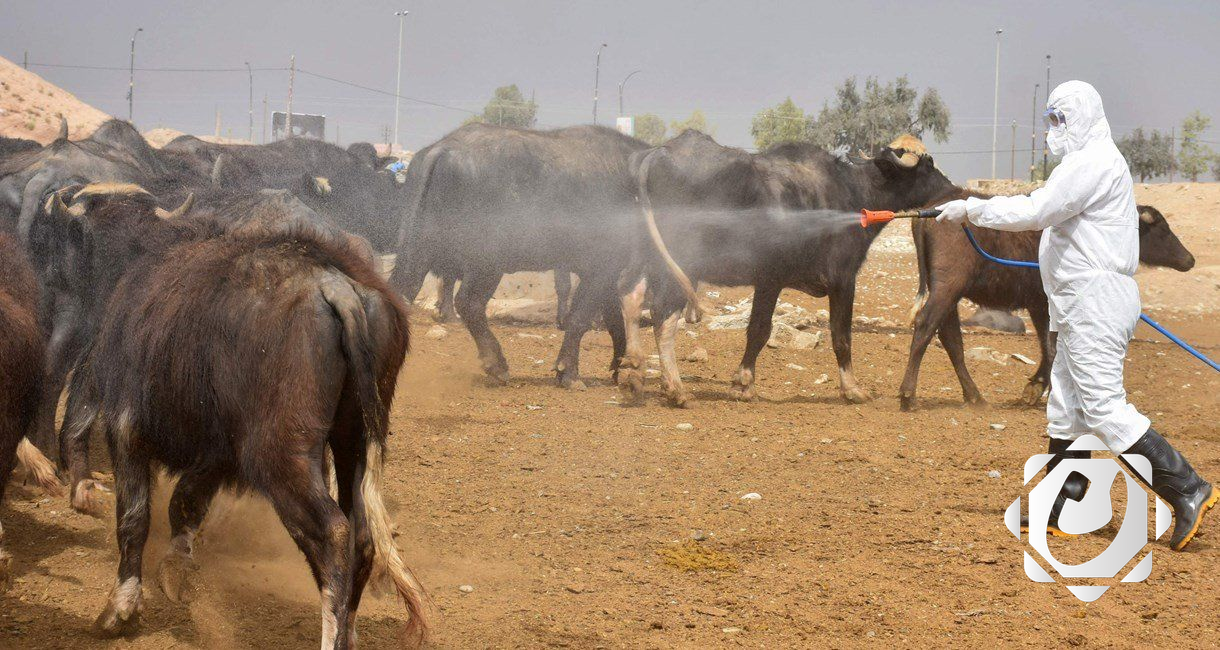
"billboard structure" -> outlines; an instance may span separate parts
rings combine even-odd
[[[320,115],[292,113],[292,137],[304,137],[325,140],[325,127],[326,115]],[[289,136],[286,132],[287,113],[282,111],[274,111],[272,115],[272,140],[280,140]]]

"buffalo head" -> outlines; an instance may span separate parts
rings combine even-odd
[[[1139,218],[1140,262],[1147,265],[1168,267],[1181,272],[1189,271],[1195,265],[1195,258],[1184,246],[1172,230],[1161,212],[1152,206],[1141,205],[1137,206]]]

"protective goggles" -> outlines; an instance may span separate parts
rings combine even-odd
[[[1066,118],[1063,113],[1063,112],[1056,108],[1052,107],[1044,113],[1044,122],[1050,127],[1055,127],[1055,128],[1066,125]]]

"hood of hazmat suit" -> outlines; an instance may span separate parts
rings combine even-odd
[[[1126,402],[1122,382],[1122,361],[1140,313],[1140,297],[1133,276],[1139,261],[1138,217],[1129,168],[1112,139],[1099,94],[1089,83],[1071,80],[1057,87],[1049,97],[1047,109],[1062,112],[1066,125],[1051,129],[1048,135],[1064,153],[1061,164],[1052,171],[1044,186],[1028,195],[967,200],[967,218],[978,226],[1010,231],[1042,230],[1039,252],[1040,274],[1048,300],[1051,330],[1060,332],[1058,355],[1069,354],[1062,365],[1056,356],[1052,382],[1052,398],[1048,406],[1052,436],[1071,438],[1084,432],[1096,433],[1113,449],[1123,450],[1146,430],[1149,422]],[[1051,407],[1058,397],[1059,411],[1077,414],[1074,422],[1056,427]],[[1055,396],[1060,383],[1069,383],[1069,368],[1081,390]]]

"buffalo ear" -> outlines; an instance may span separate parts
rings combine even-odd
[[[1154,214],[1150,208],[1142,207],[1139,211],[1139,220],[1144,223],[1150,225],[1156,223],[1156,214]]]
[[[887,147],[882,149],[880,153],[870,160],[886,178],[894,178],[899,176],[909,168],[903,165],[893,150]]]
[[[332,189],[328,178],[322,177],[311,177],[311,188],[314,194],[321,197],[327,196],[331,193]]]

